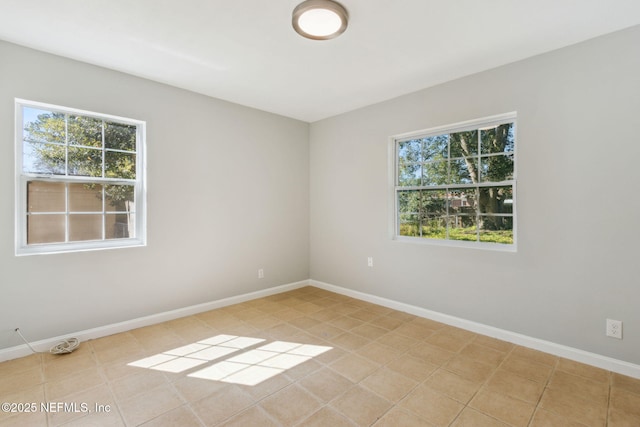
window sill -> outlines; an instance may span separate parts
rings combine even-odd
[[[146,242],[141,239],[128,239],[124,240],[116,240],[107,242],[103,241],[84,242],[61,244],[40,244],[16,247],[16,256],[40,255],[61,253],[82,252],[102,250],[127,248],[134,247],[146,247]]]
[[[395,236],[391,239],[396,242],[430,246],[434,246],[460,248],[476,249],[500,252],[510,252],[514,253],[517,252],[517,247],[516,243],[512,244],[489,243],[485,242],[477,242],[435,239],[403,236]]]

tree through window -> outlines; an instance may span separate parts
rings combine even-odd
[[[143,154],[144,122],[25,101],[17,101],[17,165],[20,201],[17,211],[18,225],[17,253],[38,253],[137,245],[144,244],[144,184]]]
[[[396,237],[475,242],[513,246],[515,242],[514,228],[515,202],[515,147],[516,143],[515,126],[515,114],[500,116],[422,132],[393,139],[395,156],[395,180],[394,191],[396,219],[394,228]]]

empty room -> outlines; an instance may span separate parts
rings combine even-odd
[[[640,157],[640,1],[542,1],[218,0],[0,0],[0,362],[0,426],[512,426],[640,426],[640,190],[637,161]]]

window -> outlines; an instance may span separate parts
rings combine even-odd
[[[144,150],[145,122],[16,99],[16,255],[23,255],[145,245],[145,219]]]
[[[404,135],[392,138],[394,156],[394,176],[393,195],[395,208],[393,237],[399,240],[439,242],[455,245],[513,250],[516,242],[515,229],[515,179],[516,113],[502,115]]]

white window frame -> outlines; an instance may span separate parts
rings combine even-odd
[[[511,112],[492,116],[406,133],[390,136],[388,148],[389,170],[389,236],[394,241],[427,245],[481,249],[509,252],[517,252],[517,151],[518,147],[517,128],[517,112]],[[499,182],[492,182],[485,184],[451,184],[450,187],[461,188],[467,187],[472,188],[500,186],[513,186],[513,209],[512,213],[513,229],[513,244],[443,239],[437,239],[400,235],[400,223],[398,197],[400,191],[414,188],[398,185],[399,163],[398,144],[405,141],[452,133],[461,132],[489,127],[514,122],[514,137],[515,141],[513,154],[514,158],[514,164],[513,179]],[[423,188],[430,189],[429,185]]]
[[[15,233],[15,256],[72,252],[146,246],[146,122],[139,120],[33,101],[15,98]],[[38,173],[23,172],[23,146],[24,134],[23,107],[34,108],[68,114],[89,117],[101,120],[136,126],[136,179],[132,180],[86,177]],[[34,180],[46,182],[73,183],[82,183],[93,182],[99,184],[116,184],[121,183],[134,184],[136,212],[134,237],[109,239],[82,241],[51,243],[27,244],[27,183]],[[65,215],[69,216],[68,209]]]

